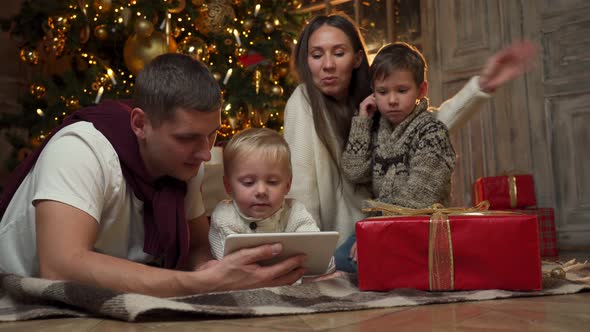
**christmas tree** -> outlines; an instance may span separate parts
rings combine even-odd
[[[297,83],[289,73],[289,58],[292,47],[307,15],[296,12],[301,5],[299,1],[259,0],[26,0],[17,15],[0,23],[4,31],[8,31],[20,49],[20,60],[32,66],[33,80],[20,98],[23,112],[15,114],[0,114],[0,128],[18,127],[28,129],[29,139],[24,141],[15,137],[9,138],[15,152],[8,168],[13,168],[23,157],[69,114],[79,108],[95,104],[104,98],[115,99],[129,98],[132,94],[134,77],[150,59],[167,52],[176,52],[189,55],[206,63],[221,86],[225,103],[222,110],[222,123],[217,140],[225,141],[239,130],[253,126],[281,130],[284,104]]]

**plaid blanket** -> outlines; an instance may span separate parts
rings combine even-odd
[[[351,275],[324,281],[287,286],[215,293],[172,298],[160,298],[137,294],[118,292],[72,282],[58,281],[24,277],[8,274],[0,274],[0,321],[14,321],[56,317],[106,317],[125,321],[160,320],[194,317],[245,317],[330,312],[454,302],[499,299],[518,297],[568,294],[590,289],[590,264],[578,264],[576,268],[567,269],[567,278],[549,272],[556,264],[544,263],[543,291],[533,292],[516,292],[497,290],[442,292],[428,292],[411,289],[398,289],[387,292],[361,292],[356,286],[355,276]]]

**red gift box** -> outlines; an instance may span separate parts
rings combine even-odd
[[[533,214],[537,216],[539,233],[540,254],[542,258],[551,259],[555,259],[559,257],[557,245],[554,209],[552,208],[530,208],[528,209],[509,209],[508,211],[527,214]]]
[[[528,207],[536,205],[534,182],[532,175],[507,175],[503,176],[487,177],[478,178],[473,186],[474,196],[474,205],[486,200],[490,202],[490,209],[500,209]]]
[[[540,290],[542,286],[541,281],[541,264],[539,252],[538,224],[535,215],[511,214],[448,215],[447,228],[437,228],[439,236],[432,237],[431,227],[433,222],[430,215],[370,218],[357,222],[356,227],[358,266],[358,284],[360,290],[383,291],[399,288],[412,288],[424,290],[471,290],[494,289],[517,290]],[[443,247],[440,243],[436,238],[443,238]],[[443,276],[442,287],[438,287]],[[452,280],[446,280],[450,276]]]

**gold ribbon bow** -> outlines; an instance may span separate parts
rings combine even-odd
[[[446,208],[440,204],[434,204],[431,208],[417,209],[407,208],[399,206],[368,200],[365,204],[364,212],[381,212],[386,216],[407,216],[430,215],[429,240],[429,288],[431,291],[448,290],[454,290],[454,265],[452,240],[449,220],[447,215],[470,214],[488,212],[489,205],[489,201],[483,201],[472,208]]]
[[[458,214],[468,214],[485,212],[489,213],[489,202],[485,200],[481,202],[474,207],[469,208],[459,207],[450,207],[446,208],[441,204],[437,203],[428,208],[416,209],[403,207],[371,200],[365,200],[364,203],[363,212],[382,212],[384,216],[394,216],[398,215],[405,216],[428,215],[432,215],[438,212],[440,213],[453,215]]]

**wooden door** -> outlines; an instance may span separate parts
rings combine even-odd
[[[542,207],[555,207],[558,230],[558,241],[561,248],[590,248],[590,156],[587,151],[590,144],[590,93],[590,3],[582,0],[421,0],[422,26],[425,55],[430,65],[430,97],[434,106],[458,91],[470,77],[478,73],[488,57],[501,48],[523,38],[531,39],[540,45],[539,63],[533,71],[501,88],[482,109],[465,127],[454,133],[452,139],[459,158],[453,178],[453,204],[459,206],[472,204],[471,187],[477,177],[497,175],[509,170],[518,170],[534,174],[538,205]]]

